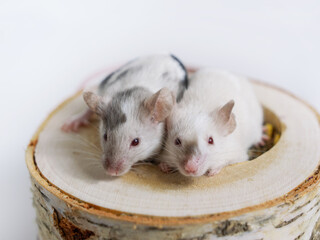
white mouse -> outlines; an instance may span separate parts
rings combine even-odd
[[[99,133],[101,145],[103,152],[102,163],[108,175],[115,176],[119,176],[128,172],[134,163],[151,158],[160,152],[162,145],[165,128],[164,121],[171,111],[176,102],[176,99],[180,100],[188,84],[187,72],[185,68],[179,60],[173,55],[150,55],[152,56],[140,57],[130,62],[108,76],[101,82],[98,89],[98,93],[86,92],[82,95],[89,108],[86,112],[68,122],[63,125],[62,130],[67,131],[77,131],[80,126],[89,124],[89,119],[94,112],[100,117],[101,121]]]
[[[163,171],[167,171],[171,168],[178,169],[181,174],[194,177],[203,175],[212,176],[218,173],[224,167],[231,164],[248,160],[247,150],[252,145],[262,141],[263,110],[255,95],[252,87],[250,83],[246,78],[240,77],[224,71],[216,71],[209,69],[204,69],[196,72],[191,77],[189,83],[189,88],[185,91],[184,96],[180,103],[175,105],[166,121],[167,125],[167,136],[164,149],[161,155],[161,160],[160,167]]]

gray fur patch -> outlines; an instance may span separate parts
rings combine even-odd
[[[125,66],[126,68],[128,64],[124,65],[124,66],[113,72],[109,75],[100,83],[99,87],[99,91],[102,92],[105,88],[109,87],[115,83],[122,80],[136,72],[138,72],[142,70],[142,67],[131,67],[124,70]]]
[[[185,83],[184,82],[180,82],[179,84],[178,93],[176,99],[177,102],[179,103],[183,97],[184,93],[186,89]]]
[[[106,129],[111,130],[113,130],[120,126],[122,124],[126,122],[127,118],[125,114],[122,111],[119,105],[114,101],[112,101],[108,106],[106,110],[106,112],[102,119],[105,125]]]
[[[117,77],[116,76],[116,81],[122,80],[123,79],[127,77],[129,77],[136,73],[141,71],[142,73],[143,69],[143,66],[134,66],[136,67],[131,67],[125,70],[119,71],[119,73]]]
[[[127,76],[130,71],[131,73],[131,69],[128,69],[123,71],[117,76],[117,80],[121,79],[122,78],[126,77],[126,74]]]
[[[117,71],[113,72],[106,77],[99,85],[99,91],[102,91],[104,88],[108,83],[111,78],[116,72]]]
[[[143,88],[139,87],[136,87],[117,93],[107,107],[105,111],[105,113],[102,119],[107,130],[113,130],[117,128],[122,124],[123,124],[127,121],[127,117],[125,113],[121,110],[121,107],[125,102],[130,101],[138,101],[142,100],[145,96],[147,91]],[[137,102],[137,106],[138,108],[138,104]]]
[[[185,144],[184,148],[184,152],[186,156],[189,156],[196,153],[197,147],[198,145],[197,140],[193,140],[195,141],[191,141]]]
[[[165,79],[166,78],[168,78],[169,74],[169,72],[166,72],[162,73],[161,77]]]
[[[128,101],[128,100],[133,98],[134,99],[141,99],[141,97],[146,91],[147,90],[141,87],[134,87],[129,89],[128,89],[124,91],[120,92],[115,95],[115,98],[117,98],[119,102],[124,103],[122,102]]]
[[[189,84],[188,79],[188,75],[187,71],[185,67],[182,63],[175,55],[171,54],[170,56],[177,62],[183,71],[184,73],[183,84],[186,89],[187,89]]]

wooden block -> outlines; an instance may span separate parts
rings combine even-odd
[[[115,178],[106,176],[98,161],[101,151],[97,137],[97,129],[95,124],[77,134],[67,134],[60,131],[60,127],[65,120],[73,114],[86,108],[79,93],[67,100],[54,110],[40,127],[30,142],[26,154],[26,161],[30,173],[40,238],[44,239],[149,239],[185,240],[196,239],[250,240],[259,239],[275,240],[282,239],[318,239],[319,233],[320,197],[319,184],[320,137],[319,114],[308,105],[285,91],[253,80],[254,88],[265,109],[265,119],[273,125],[280,133],[276,144],[268,151],[252,161],[235,164],[224,169],[215,177],[186,178],[178,174],[163,174],[157,167],[150,164],[138,166],[124,176]]]

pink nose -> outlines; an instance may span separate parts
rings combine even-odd
[[[112,164],[112,161],[108,159],[106,159],[105,164],[105,168],[107,171],[109,175],[113,176],[117,176],[119,172],[123,171],[122,170],[124,161],[121,161],[117,163]]]
[[[198,169],[198,164],[196,162],[192,161],[188,161],[184,166],[185,171],[188,173],[196,173]]]

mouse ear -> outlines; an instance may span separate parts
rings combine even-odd
[[[176,100],[172,92],[167,88],[162,88],[156,93],[151,96],[144,101],[144,105],[149,112],[151,116],[151,120],[154,122],[161,122],[165,120],[171,112]]]
[[[214,118],[218,128],[222,135],[226,136],[230,134],[235,130],[236,126],[236,121],[235,116],[232,112],[232,110],[234,106],[235,103],[234,100],[231,100],[223,106],[221,108],[214,112]]]
[[[92,92],[84,92],[83,95],[83,97],[86,103],[90,109],[92,111],[99,115],[102,115],[103,110],[105,106],[106,106],[109,101],[109,99],[105,97],[102,97]]]

